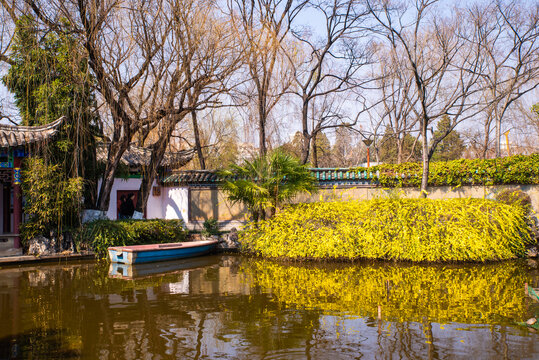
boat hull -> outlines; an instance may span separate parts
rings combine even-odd
[[[217,241],[198,241],[196,242],[174,243],[165,244],[143,245],[116,247],[112,247],[108,249],[109,257],[112,262],[126,264],[138,264],[165,261],[199,256],[204,255],[210,252],[215,248]]]

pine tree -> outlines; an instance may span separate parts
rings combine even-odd
[[[432,158],[433,161],[446,161],[460,159],[465,149],[464,141],[461,138],[459,133],[454,129],[450,131],[451,122],[450,118],[446,114],[437,124],[437,128],[433,135],[433,139],[440,138],[444,133],[450,132],[437,146]]]

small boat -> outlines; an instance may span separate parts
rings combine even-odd
[[[120,246],[107,248],[111,262],[127,264],[136,264],[163,261],[199,256],[211,252],[217,244],[218,240],[205,240],[201,241],[197,241],[177,243],[172,243],[128,246]]]

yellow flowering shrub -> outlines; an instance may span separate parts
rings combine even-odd
[[[287,208],[269,220],[249,225],[239,234],[242,250],[271,258],[306,259],[356,259],[360,258],[420,261],[482,261],[508,259],[523,255],[527,244],[533,240],[526,219],[526,213],[522,208],[484,199],[450,199],[444,200],[383,198],[364,201],[336,201],[294,205]]]

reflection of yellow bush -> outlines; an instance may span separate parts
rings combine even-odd
[[[378,258],[420,261],[478,261],[506,259],[523,254],[525,246],[531,239],[524,212],[521,208],[483,199],[456,199],[440,200],[418,199],[376,199],[367,201],[331,202],[302,204],[290,207],[269,220],[246,228],[239,237],[244,249],[267,257],[306,258]]]
[[[313,266],[297,266],[283,265],[266,260],[254,259],[249,262],[245,262],[243,271],[253,279],[253,283],[270,289],[279,301],[299,307],[327,311],[347,312],[351,315],[377,317],[377,305],[381,306],[383,319],[394,321],[422,321],[474,323],[492,323],[502,318],[519,319],[525,312],[525,296],[523,296],[523,284],[529,280],[525,268],[514,263],[508,263],[466,266],[428,266],[385,264],[369,264],[349,265],[337,264],[333,268]]]

